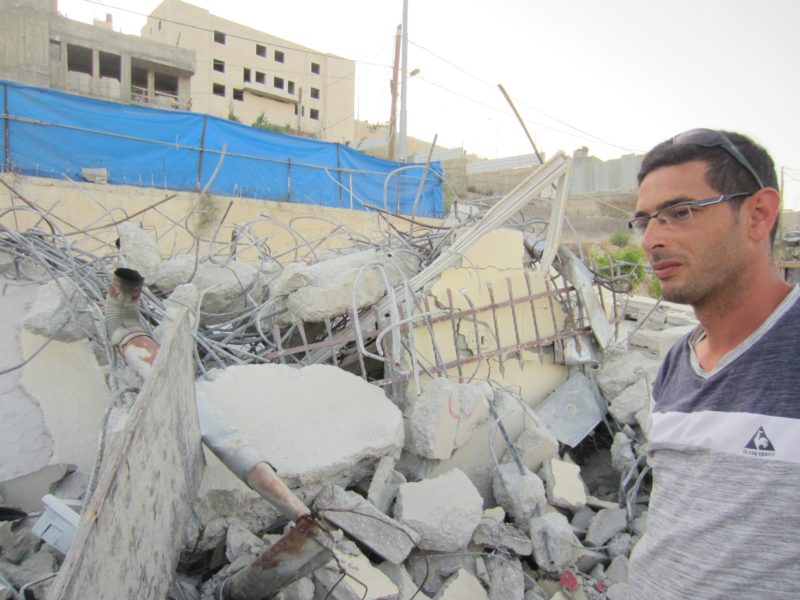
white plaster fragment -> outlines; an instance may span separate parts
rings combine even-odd
[[[49,282],[37,289],[36,300],[22,320],[23,327],[31,333],[46,337],[54,336],[57,341],[70,342],[86,338],[95,331],[94,321],[90,312],[84,295],[74,283],[66,278],[60,278],[56,281]]]
[[[413,483],[407,483],[400,486],[395,507],[395,518],[418,532],[421,536],[420,546],[424,549],[446,552],[452,552],[465,548],[481,518],[483,500],[467,476],[461,470],[455,469],[435,478]]]
[[[540,567],[549,571],[559,571],[573,561],[573,548],[581,546],[579,542],[567,520],[563,515],[557,512],[553,512],[531,519],[530,536],[533,543],[533,551],[535,560]]]
[[[551,459],[545,463],[543,470],[549,502],[555,506],[568,509],[574,512],[587,504],[587,497],[585,487],[580,475],[580,466],[557,459]]]
[[[546,499],[544,485],[541,479],[535,474],[523,467],[524,472],[520,473],[516,463],[506,463],[499,466],[495,474],[493,487],[494,495],[498,502],[512,517],[520,527],[527,528],[531,517],[543,510]]]
[[[546,428],[533,425],[526,428],[514,442],[513,445],[523,465],[531,471],[538,471],[545,461],[557,456],[559,447],[558,441]],[[501,459],[502,464],[514,461],[513,453],[508,449]]]
[[[636,414],[642,410],[646,410],[650,403],[650,393],[645,379],[641,379],[626,388],[611,401],[609,408],[610,414],[620,423],[631,425],[636,423]]]
[[[488,600],[488,595],[480,583],[477,578],[464,569],[460,569],[456,574],[446,581],[444,585],[434,597],[434,600]]]

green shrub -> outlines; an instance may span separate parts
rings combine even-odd
[[[626,231],[617,231],[610,234],[609,240],[614,246],[622,248],[626,247],[629,243],[632,236],[630,232]]]
[[[632,281],[632,285],[637,285],[643,278],[645,274],[645,264],[646,260],[644,252],[640,247],[626,247],[612,250],[609,252],[592,252],[591,255],[592,262],[594,263],[596,272],[600,275],[609,278],[619,276],[633,275]]]

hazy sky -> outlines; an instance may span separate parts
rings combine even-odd
[[[532,152],[531,147],[496,84],[502,83],[516,104],[539,148],[548,155],[560,149],[568,153],[585,144],[595,156],[606,159],[645,150],[678,132],[695,127],[730,129],[747,133],[766,146],[785,173],[785,206],[800,209],[800,120],[794,115],[800,106],[800,78],[796,73],[800,49],[800,1],[786,0],[409,0],[409,69],[420,68],[420,74],[408,81],[408,134],[431,141],[438,132],[440,145],[457,146],[489,158]],[[237,0],[193,0],[212,13],[321,51],[357,61],[356,117],[373,122],[388,122],[390,106],[389,86],[395,29],[402,19],[402,0],[305,0],[301,2]],[[84,23],[112,12],[115,30],[137,34],[157,0],[59,0],[59,11]]]

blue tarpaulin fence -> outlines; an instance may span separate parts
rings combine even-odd
[[[1,170],[44,177],[80,179],[82,168],[106,168],[109,183],[182,190],[207,190],[214,194],[365,210],[376,207],[400,214],[434,217],[443,215],[442,170],[439,162],[430,165],[398,163],[365,155],[345,145],[266,131],[208,115],[123,104],[79,96],[55,90],[0,80],[3,131],[0,137]]]

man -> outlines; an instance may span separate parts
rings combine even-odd
[[[656,146],[645,156],[639,175],[640,190],[632,228],[637,232],[666,300],[692,305],[700,325],[670,350],[656,378],[648,455],[654,478],[646,533],[633,551],[630,564],[631,600],[800,598],[800,290],[783,283],[773,266],[771,252],[780,209],[774,165],[766,150],[740,134],[701,129],[688,131]]]

